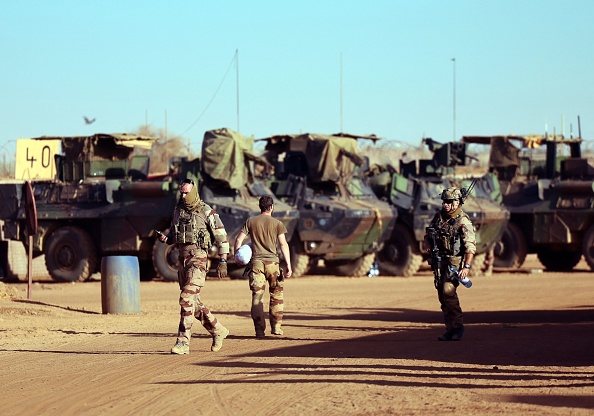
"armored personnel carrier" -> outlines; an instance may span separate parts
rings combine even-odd
[[[135,149],[149,150],[156,138],[129,134],[97,134],[90,136],[58,137],[43,137],[30,139],[29,143],[32,148],[41,144],[44,154],[43,158],[31,158],[31,167],[36,163],[51,165],[55,175],[52,179],[32,180],[38,220],[38,230],[33,239],[33,253],[35,257],[45,254],[45,264],[50,275],[55,281],[75,281],[84,280],[98,270],[100,256],[117,254],[128,255],[138,255],[142,274],[150,273],[150,254],[154,239],[153,231],[163,219],[171,215],[175,202],[175,184],[164,182],[148,183],[149,161],[148,155],[132,155]],[[4,197],[0,204],[0,216],[3,221],[3,239],[28,242],[23,187],[23,181],[0,184],[0,189]],[[59,150],[52,155],[55,143]]]
[[[347,276],[363,276],[367,274],[384,242],[389,236],[397,213],[386,203],[379,200],[361,178],[352,172],[365,161],[358,154],[357,139],[362,138],[378,139],[374,137],[358,136],[343,134],[333,135],[307,134],[289,135],[277,135],[262,139],[266,144],[263,156],[271,167],[263,176],[267,175],[271,190],[281,200],[298,209],[300,216],[294,236],[290,241],[293,272],[295,277],[307,274],[311,267],[322,260],[329,273]]]
[[[397,221],[393,228],[391,236],[377,256],[380,273],[398,276],[412,276],[418,271],[427,256],[422,247],[426,228],[435,214],[443,206],[440,197],[442,191],[451,186],[470,189],[471,181],[461,181],[454,176],[456,166],[463,166],[466,162],[466,144],[457,142],[442,144],[426,138],[425,143],[434,154],[432,159],[414,160],[408,163],[400,162],[399,171],[390,165],[386,166],[373,165],[366,172],[368,183],[379,198],[389,201],[398,211]],[[477,251],[473,261],[472,273],[477,274],[482,271],[486,254],[492,249],[501,236],[509,218],[509,212],[484,189],[489,184],[485,182],[473,187],[472,193],[465,195],[463,209],[469,216],[476,229]],[[496,180],[490,185],[496,186]]]
[[[549,270],[564,271],[573,269],[583,255],[590,268],[594,271],[594,169],[581,154],[582,137],[565,139],[562,135],[533,135],[509,136],[467,136],[462,139],[465,143],[489,145],[489,171],[497,176],[500,184],[500,199],[510,211],[511,217],[500,243],[495,248],[495,265],[499,267],[521,267],[528,253],[536,253],[543,266]]]
[[[253,153],[254,139],[227,128],[222,128],[205,132],[202,147],[201,159],[189,160],[185,158],[174,158],[170,164],[171,169],[169,174],[162,178],[153,177],[152,180],[166,180],[171,177],[176,184],[182,178],[193,178],[198,185],[200,198],[217,211],[227,231],[230,243],[231,254],[229,257],[228,270],[230,278],[243,278],[244,267],[235,265],[233,257],[233,247],[235,239],[247,219],[251,216],[260,215],[259,203],[260,196],[269,195],[275,199],[275,208],[273,216],[283,222],[287,230],[287,240],[292,237],[298,221],[299,211],[280,200],[275,196],[263,181],[256,177],[255,170],[264,171],[269,162]],[[153,260],[161,276],[172,276],[177,273],[177,250],[174,246],[163,244],[154,245]],[[213,247],[209,257],[218,258],[217,250]],[[249,235],[245,241],[249,243]]]
[[[142,279],[157,277],[172,281],[177,281],[177,253],[174,248],[156,241],[154,230],[166,230],[170,225],[171,217],[179,196],[179,178],[193,175],[199,185],[201,197],[219,213],[231,239],[249,216],[258,214],[258,196],[270,192],[261,182],[254,180],[249,172],[250,148],[254,141],[226,130],[206,132],[203,152],[207,161],[203,166],[199,159],[190,162],[178,160],[178,170],[164,175],[149,175],[149,155],[132,154],[137,149],[149,150],[156,138],[125,134],[97,134],[90,136],[62,137],[43,137],[30,140],[46,143],[57,140],[61,146],[61,152],[54,154],[56,174],[54,180],[32,181],[37,210],[39,228],[33,239],[34,256],[44,255],[48,272],[55,281],[82,281],[98,270],[102,255],[133,255],[139,258]],[[24,202],[23,181],[0,184],[0,218],[3,222],[3,239],[27,242]],[[298,212],[279,201],[276,214],[284,221],[290,234],[295,228]],[[226,166],[222,171],[232,173],[234,180],[226,182],[211,170],[211,165]],[[233,169],[226,164],[225,151],[234,154]],[[208,153],[211,148],[224,149],[219,153]]]

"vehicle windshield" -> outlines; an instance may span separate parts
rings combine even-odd
[[[255,196],[259,197],[267,195],[272,196],[274,196],[270,189],[269,188],[265,186],[265,184],[258,180],[255,180],[253,183],[248,186],[249,191],[252,196]]]
[[[348,182],[347,187],[348,191],[351,196],[357,198],[376,198],[372,190],[364,181],[356,177],[354,177]]]
[[[440,199],[442,193],[444,189],[448,188],[450,185],[445,180],[442,182],[427,182],[427,187],[421,187],[422,191],[421,200],[429,200]]]

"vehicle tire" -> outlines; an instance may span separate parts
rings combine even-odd
[[[520,268],[524,262],[527,254],[527,244],[526,239],[520,228],[516,224],[509,222],[506,227],[500,241],[496,243],[494,253],[495,255],[494,266],[504,268]]]
[[[423,259],[421,254],[415,252],[418,244],[411,233],[408,228],[401,224],[396,224],[392,232],[392,239],[384,244],[383,248],[377,255],[380,275],[408,277],[412,276],[417,273],[422,263]]]
[[[0,267],[2,272],[2,276],[0,280],[4,282],[18,282],[19,280],[18,276],[13,271],[10,266],[9,257],[9,250],[10,250],[8,241],[0,241]]]
[[[153,265],[152,259],[144,260],[140,260],[139,258],[139,265],[140,281],[149,281],[153,280],[156,276],[156,273],[154,268]]]
[[[368,254],[353,260],[327,261],[326,264],[330,272],[336,275],[352,277],[361,277],[366,276],[375,260],[376,255],[374,253]]]
[[[73,226],[65,226],[56,230],[49,236],[45,245],[45,263],[50,275],[55,281],[64,282],[74,282],[87,280],[96,270],[98,262],[96,248],[89,234],[81,228]]]
[[[228,264],[228,277],[233,280],[247,280],[249,276],[245,275],[244,274],[246,266],[241,266],[234,264]]]
[[[169,245],[158,240],[155,240],[153,247],[152,256],[153,266],[157,277],[167,281],[178,281],[178,272],[179,262],[178,258],[179,252],[175,245]]]
[[[308,254],[303,253],[302,244],[297,237],[296,237],[291,240],[290,248],[290,252],[292,271],[292,277],[299,277],[303,276],[307,274],[310,268],[310,258]]]
[[[554,251],[547,249],[541,249],[537,251],[537,256],[539,260],[548,271],[570,271],[578,264],[581,259],[582,253],[573,251]]]
[[[582,248],[583,255],[585,260],[592,271],[594,271],[594,226],[591,226],[586,232],[583,239]]]

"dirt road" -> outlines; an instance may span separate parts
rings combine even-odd
[[[101,314],[101,283],[60,284],[41,279],[32,286],[32,300],[26,301],[26,283],[5,285],[4,292],[16,291],[22,299],[0,300],[0,415],[156,415],[181,414],[220,415],[483,415],[490,414],[594,415],[594,275],[581,263],[576,272],[563,274],[545,273],[501,273],[475,279],[472,289],[458,288],[465,315],[466,333],[462,342],[437,342],[436,337],[443,332],[442,319],[429,271],[410,278],[344,278],[323,276],[289,279],[286,285],[285,336],[256,340],[249,315],[250,293],[245,281],[208,280],[202,298],[232,333],[218,353],[210,352],[211,338],[197,323],[189,356],[170,355],[178,322],[178,285],[164,282],[141,282],[141,313],[136,315]],[[533,258],[526,268],[539,267]]]

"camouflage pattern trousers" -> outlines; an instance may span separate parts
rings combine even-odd
[[[252,294],[251,316],[253,320],[256,334],[264,334],[266,327],[266,323],[264,313],[263,297],[266,289],[266,281],[269,285],[270,300],[269,305],[269,318],[272,331],[280,331],[283,317],[284,303],[283,293],[284,281],[279,279],[280,275],[280,268],[278,262],[256,260],[252,260],[248,266],[249,283]]]
[[[180,318],[177,341],[186,344],[190,344],[191,334],[191,329],[194,322],[194,318],[201,322],[204,328],[213,336],[222,332],[224,327],[201,301],[200,292],[205,283],[207,270],[207,253],[195,244],[183,245],[178,245],[179,251],[179,262],[178,279],[181,291],[179,302],[181,308],[180,313]]]
[[[449,269],[450,264],[456,268],[460,266],[460,261],[445,261],[446,265],[442,267],[441,273],[444,278],[438,284],[437,290],[438,292],[438,297],[444,318],[446,329],[448,332],[452,332],[463,327],[463,315],[457,292],[458,281],[447,278],[451,273]]]

